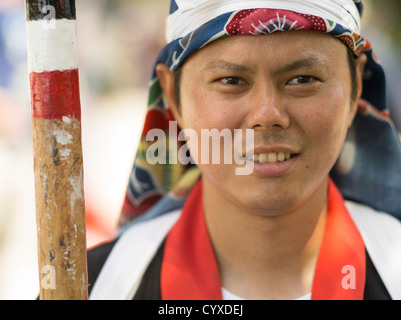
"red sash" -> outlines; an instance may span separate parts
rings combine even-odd
[[[166,241],[161,273],[161,295],[163,300],[222,300],[220,275],[204,217],[203,211],[201,182],[199,182],[192,192],[183,208],[182,215],[167,236]],[[362,239],[344,204],[344,200],[334,184],[330,180],[328,202],[328,212],[324,235],[317,262],[312,291],[312,300],[363,300],[365,281],[365,247]]]

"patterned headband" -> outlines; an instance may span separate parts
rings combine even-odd
[[[338,0],[334,1],[330,0],[236,0],[176,0],[172,2],[171,11],[166,24],[166,37],[168,44],[172,41],[185,36],[190,31],[196,30],[206,23],[228,12],[258,8],[281,9],[314,16],[323,17],[334,22],[336,24],[340,24],[354,33],[361,34],[361,23],[360,19],[361,13],[361,6],[357,7],[352,0]]]
[[[330,175],[345,198],[366,204],[401,218],[401,147],[397,132],[392,122],[387,108],[385,78],[383,69],[369,42],[356,32],[360,29],[359,17],[362,13],[362,2],[358,0],[298,0],[263,1],[213,0],[172,0],[167,30],[170,41],[161,52],[155,64],[164,63],[172,70],[177,69],[190,55],[209,43],[223,37],[241,34],[254,35],[291,30],[310,30],[324,32],[338,38],[357,53],[363,52],[367,57],[364,76],[362,98],[359,102],[359,111],[350,130],[344,149]],[[152,218],[181,207],[200,176],[199,167],[167,162],[163,163],[150,164],[146,158],[146,151],[154,142],[146,138],[151,129],[162,129],[165,133],[165,140],[171,144],[177,140],[177,133],[169,131],[169,124],[173,119],[162,92],[156,72],[154,71],[149,90],[148,109],[142,134],[130,179],[120,220],[120,227]],[[255,8],[248,8],[252,2]],[[169,152],[178,152],[171,148]]]

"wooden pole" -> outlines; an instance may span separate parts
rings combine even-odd
[[[83,164],[81,134],[81,112],[79,88],[75,0],[26,0],[27,33],[28,41],[28,63],[30,83],[32,128],[34,153],[34,170],[39,272],[40,292],[40,300],[82,300],[88,298],[87,288],[86,233],[83,182]]]

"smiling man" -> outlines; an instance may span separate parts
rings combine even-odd
[[[381,90],[383,79],[368,42],[360,36],[361,2],[348,0],[303,1],[204,1],[172,1],[170,16],[167,21],[167,44],[156,63],[143,137],[153,128],[166,128],[169,121],[176,121],[182,131],[191,130],[201,137],[202,130],[253,132],[252,148],[243,143],[241,155],[252,171],[246,175],[237,175],[238,163],[203,161],[200,155],[206,141],[187,138],[188,149],[195,164],[187,165],[166,163],[149,165],[143,154],[150,143],[143,138],[135,163],[121,221],[122,231],[115,241],[92,250],[88,256],[91,298],[98,299],[401,299],[401,224],[397,219],[379,211],[386,211],[399,218],[401,206],[395,197],[376,200],[374,193],[399,194],[400,186],[394,179],[400,179],[401,150],[396,132],[384,109],[379,93],[364,92],[364,68],[378,84],[375,89]],[[399,161],[382,170],[381,159],[367,160],[365,143],[373,145],[379,135],[386,146],[382,157]],[[373,136],[369,136],[369,129],[380,128]],[[223,154],[223,147],[210,151]],[[382,177],[372,179],[372,170]],[[366,157],[362,163],[356,163],[361,155]],[[370,104],[379,101],[377,108]],[[357,141],[363,135],[363,144]]]

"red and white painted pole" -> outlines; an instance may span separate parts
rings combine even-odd
[[[83,166],[81,128],[81,112],[79,86],[75,0],[26,0],[27,31],[28,43],[28,63],[30,83],[32,128],[34,149],[34,163],[36,218],[37,222],[40,299],[49,300],[76,300],[87,299],[87,285],[86,236],[83,179]]]

